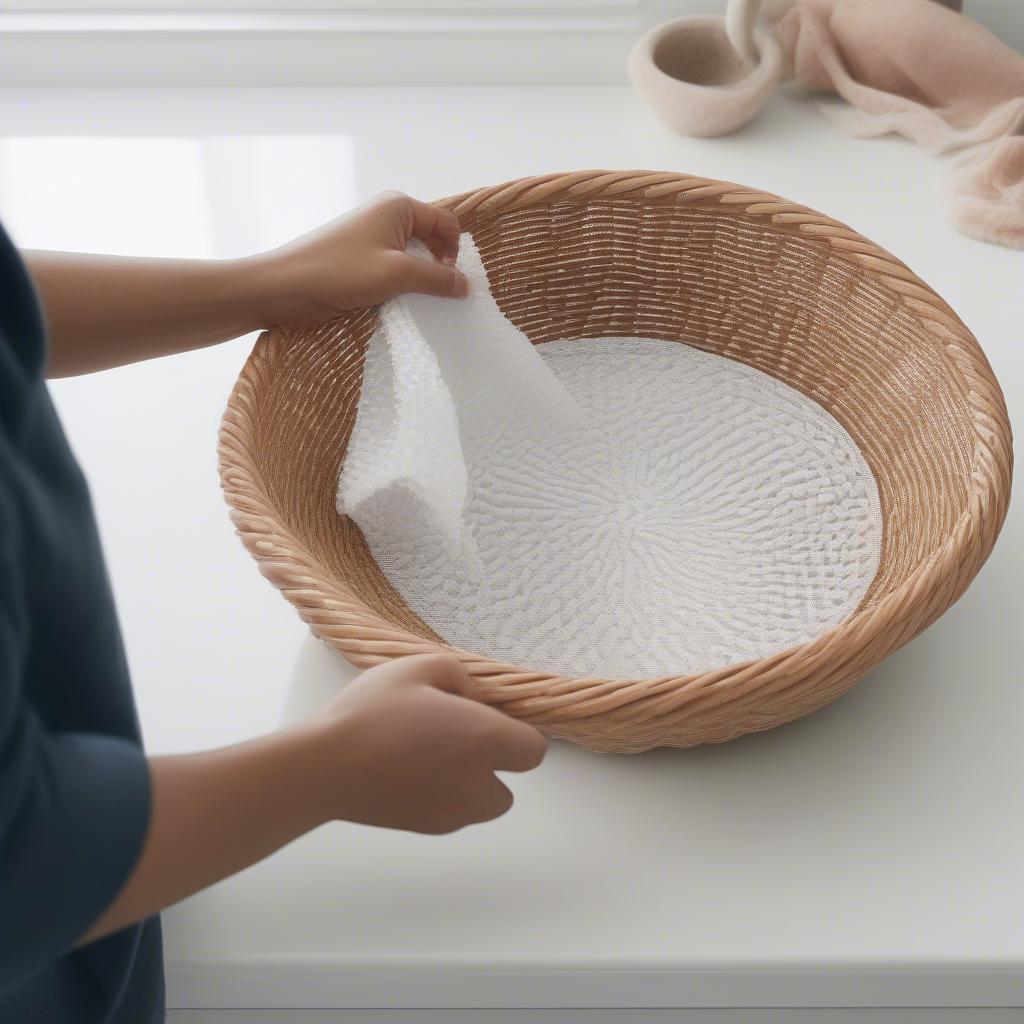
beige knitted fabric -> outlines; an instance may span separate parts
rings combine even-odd
[[[930,0],[768,0],[764,12],[782,48],[790,75],[812,89],[837,92],[850,106],[825,108],[831,117],[852,134],[864,137],[896,132],[936,152],[983,146],[953,170],[953,222],[960,231],[985,240],[1015,247],[1024,246],[1024,170],[1019,143],[1007,140],[1024,126],[1024,58],[975,21]]]
[[[952,221],[961,232],[979,239],[1017,248],[1024,246],[1024,136],[1017,135],[998,140],[963,162],[953,177],[951,185]]]
[[[1024,115],[1024,59],[979,23],[927,0],[776,0],[765,6],[794,78],[816,90],[834,91],[851,105],[832,115],[854,134],[868,136],[897,132],[928,148],[942,151],[993,139],[1014,130]]]

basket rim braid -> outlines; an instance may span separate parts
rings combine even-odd
[[[962,391],[974,437],[966,506],[944,541],[891,591],[811,641],[761,658],[697,674],[646,679],[569,678],[503,663],[420,636],[378,614],[318,563],[301,539],[285,526],[259,470],[253,439],[261,416],[260,402],[292,334],[279,328],[262,333],[232,390],[220,429],[218,449],[220,478],[236,531],[264,574],[284,595],[319,638],[362,668],[407,655],[444,652],[457,656],[469,672],[473,697],[537,726],[550,736],[571,739],[593,749],[636,752],[660,745],[684,746],[722,741],[801,717],[837,698],[883,659],[925,629],[962,595],[992,550],[1009,506],[1012,470],[1011,429],[1002,392],[976,339],[944,301],[894,256],[840,222],[785,199],[737,184],[670,172],[589,170],[523,178],[445,198],[437,204],[457,213],[465,231],[482,218],[558,203],[586,204],[598,200],[725,209],[772,230],[798,236],[872,276],[936,343]]]

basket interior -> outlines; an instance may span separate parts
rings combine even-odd
[[[682,205],[658,201],[608,200],[557,203],[463,218],[463,228],[474,233],[499,307],[535,344],[560,339],[631,335],[678,341],[752,365],[817,401],[849,432],[876,476],[885,529],[880,568],[860,607],[869,607],[899,586],[948,537],[967,505],[975,434],[962,383],[939,342],[907,308],[902,298],[853,256],[794,229],[769,225],[727,205]],[[439,639],[404,603],[374,562],[357,527],[334,510],[337,475],[356,413],[364,349],[377,320],[374,311],[365,311],[277,341],[256,419],[251,457],[283,524],[339,583],[383,618],[424,638]]]

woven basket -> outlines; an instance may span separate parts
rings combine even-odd
[[[683,342],[751,365],[792,386],[827,409],[857,442],[876,478],[885,522],[880,568],[856,613],[808,644],[699,675],[654,679],[564,678],[456,650],[472,677],[475,697],[556,736],[599,750],[622,751],[717,742],[799,718],[835,699],[878,663],[927,627],[963,593],[993,548],[1008,506],[1011,475],[1011,435],[1001,391],[975,339],[948,306],[896,259],[842,224],[800,206],[744,187],[671,173],[590,171],[520,180],[443,200],[476,239],[501,311],[535,342],[628,334]],[[357,406],[364,349],[377,321],[376,310],[366,308],[315,329],[269,331],[260,337],[231,395],[220,433],[221,479],[237,530],[258,564],[318,636],[360,667],[448,647],[406,605],[381,573],[356,526],[334,510],[335,487]]]

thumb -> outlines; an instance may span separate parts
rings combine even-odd
[[[425,685],[460,696],[469,696],[471,689],[468,672],[459,660],[453,656],[439,652],[430,654],[406,656],[389,663],[388,667],[394,675],[407,685]]]
[[[461,272],[449,264],[430,259],[422,258],[402,252],[399,256],[396,286],[400,292],[414,292],[448,298],[461,298],[467,296],[469,289],[468,281]]]

